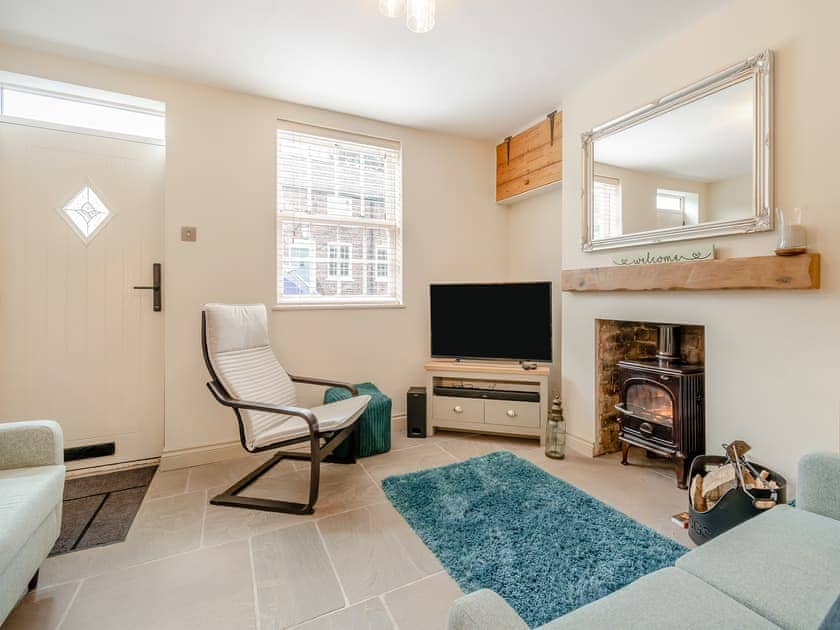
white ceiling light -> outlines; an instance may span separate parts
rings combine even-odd
[[[381,14],[387,17],[392,18],[400,17],[403,13],[405,9],[405,0],[379,0],[379,10]]]
[[[406,25],[408,29],[416,33],[425,33],[431,31],[435,25],[435,0],[407,0],[407,10]]]

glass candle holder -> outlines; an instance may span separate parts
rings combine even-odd
[[[556,459],[561,459],[565,458],[566,425],[563,413],[561,400],[559,395],[555,395],[552,402],[546,429],[545,452],[548,457]]]
[[[801,208],[795,208],[789,211],[785,211],[777,208],[776,210],[779,226],[779,243],[775,254],[782,255],[794,255],[804,253],[807,249],[807,232],[805,227],[802,223],[802,212]]]

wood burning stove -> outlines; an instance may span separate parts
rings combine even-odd
[[[620,412],[619,439],[622,451],[622,464],[627,465],[628,448],[635,446],[654,454],[670,458],[674,463],[678,486],[686,489],[687,468],[695,456],[705,453],[704,366],[697,364],[686,364],[679,357],[679,326],[663,325],[659,327],[659,348],[655,359],[618,361],[621,396],[621,402],[614,407]]]

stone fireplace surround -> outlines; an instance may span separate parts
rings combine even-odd
[[[658,330],[657,323],[606,319],[596,319],[595,353],[596,378],[595,382],[597,427],[593,452],[596,456],[620,451],[619,436],[618,412],[613,407],[620,401],[620,390],[618,361],[625,360],[654,359],[657,351]],[[705,327],[700,325],[686,325],[678,324],[681,328],[680,354],[684,362],[694,364],[705,364]]]

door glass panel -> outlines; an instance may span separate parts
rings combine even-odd
[[[626,408],[634,415],[660,424],[673,425],[673,402],[668,391],[660,386],[644,383],[638,383],[629,385],[626,395]]]

